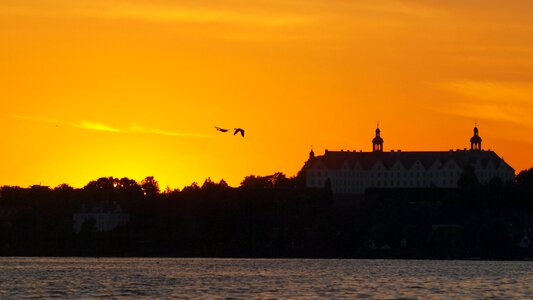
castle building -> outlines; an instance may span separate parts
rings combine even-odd
[[[324,155],[318,156],[311,150],[309,158],[304,167],[307,188],[324,188],[327,184],[331,184],[331,189],[334,194],[364,194],[366,189],[371,188],[459,188],[458,182],[466,168],[472,168],[477,178],[480,183],[487,183],[496,177],[504,182],[513,181],[515,174],[514,169],[494,152],[490,150],[483,150],[481,146],[482,141],[476,124],[474,128],[474,136],[470,139],[471,145],[470,150],[428,151],[396,151],[384,152],[383,147],[384,140],[381,136],[381,131],[378,125],[372,144],[372,152],[352,151],[325,151]]]

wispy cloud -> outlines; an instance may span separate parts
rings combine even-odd
[[[367,3],[358,3],[354,1],[354,5],[360,10],[367,12],[371,12],[384,15],[398,15],[413,17],[432,17],[443,14],[444,11],[419,3],[394,1],[377,1],[375,2],[371,1]]]
[[[199,23],[225,23],[246,24],[266,26],[281,26],[302,24],[311,22],[314,20],[308,16],[281,14],[276,14],[254,13],[250,12],[246,13],[233,10],[220,10],[201,8],[187,8],[176,6],[157,6],[145,5],[141,6],[125,5],[110,8],[100,14],[101,16],[116,19],[134,19],[161,22],[176,22]]]
[[[455,81],[453,82],[448,82],[442,85],[445,88],[451,91],[469,98],[493,101],[517,102],[515,101],[533,103],[533,83],[512,83],[488,81]]]
[[[74,123],[70,126],[86,129],[100,131],[115,132],[119,132],[120,130],[107,125],[99,122],[85,121],[84,121],[80,123]]]
[[[441,87],[458,95],[461,98],[451,100],[447,103],[438,106],[433,109],[445,113],[467,117],[475,119],[483,119],[513,123],[533,127],[533,120],[530,118],[533,113],[533,83],[517,83],[486,81],[456,81],[440,84]]]
[[[410,19],[433,17],[443,12],[427,4],[408,1],[378,0],[365,2],[357,1],[286,1],[280,0],[258,1],[231,1],[227,4],[209,1],[189,1],[117,0],[112,1],[94,0],[82,0],[74,1],[52,0],[55,5],[44,5],[36,1],[31,5],[22,1],[14,1],[8,5],[0,3],[0,13],[18,14],[36,16],[79,18],[148,23],[162,23],[166,26],[174,26],[191,25],[190,31],[201,37],[205,35],[212,38],[240,42],[291,42],[303,40],[314,40],[327,41],[340,39],[344,37],[350,38],[367,30],[378,30],[382,31],[383,27],[394,28]]]
[[[134,124],[126,128],[122,128],[114,127],[98,121],[93,121],[69,122],[37,116],[13,115],[12,118],[35,122],[52,124],[87,130],[98,131],[112,133],[139,134],[147,134],[167,136],[178,137],[204,137],[204,135],[196,133],[164,130],[141,126]]]
[[[314,22],[315,18],[310,15],[286,11],[268,11],[253,9],[254,5],[243,5],[240,9],[229,7],[220,7],[216,5],[201,4],[193,5],[186,5],[168,2],[166,3],[150,1],[79,1],[71,2],[66,3],[55,3],[55,5],[32,5],[16,2],[5,4],[0,4],[0,13],[49,16],[55,17],[60,16],[67,16],[112,19],[124,19],[154,22],[168,22],[195,23],[202,24],[207,23],[264,26],[289,26]]]

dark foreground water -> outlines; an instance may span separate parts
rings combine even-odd
[[[388,298],[528,298],[533,299],[533,262],[438,261],[364,260],[336,259],[332,260],[312,259],[200,259],[108,258],[0,258],[0,298],[44,297],[75,298],[169,298]]]

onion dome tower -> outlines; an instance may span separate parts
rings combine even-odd
[[[372,141],[373,147],[373,152],[383,152],[383,142],[384,142],[380,135],[380,134],[379,123],[375,131],[376,134]]]
[[[479,131],[477,127],[477,123],[476,122],[474,129],[474,135],[470,140],[471,146],[471,150],[474,150],[479,151],[483,148],[481,148],[482,139],[479,135]]]

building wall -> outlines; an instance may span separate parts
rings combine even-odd
[[[363,194],[367,188],[427,188],[431,187],[444,188],[458,188],[457,184],[464,170],[453,158],[442,164],[437,160],[432,166],[427,168],[419,161],[416,162],[408,169],[398,162],[387,168],[379,160],[370,168],[365,170],[357,164],[351,168],[348,163],[343,163],[339,168],[328,169],[318,156],[316,162],[311,164],[307,170],[306,175],[306,179],[307,187],[316,188],[324,188],[329,177],[333,194]],[[500,163],[498,168],[494,167],[494,163],[490,162],[484,167],[478,162],[474,167],[478,180],[482,183],[487,183],[494,178],[499,178],[505,182],[514,180],[514,170],[504,163]]]

